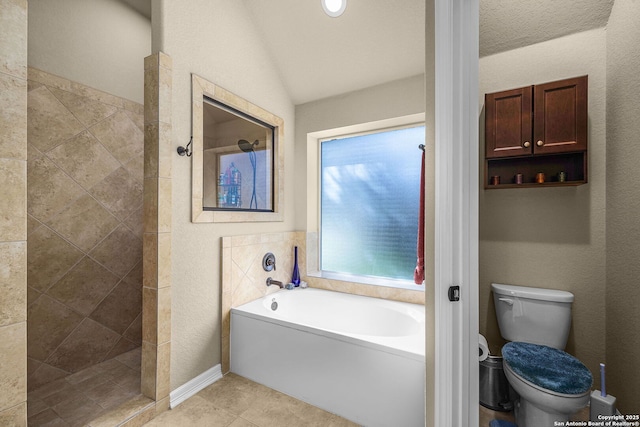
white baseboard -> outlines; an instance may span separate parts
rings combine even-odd
[[[201,390],[217,381],[223,377],[220,364],[219,364],[204,372],[176,389],[170,393],[170,409],[174,408],[184,401],[197,393]]]

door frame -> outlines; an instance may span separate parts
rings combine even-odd
[[[477,426],[479,421],[479,388],[478,379],[479,365],[477,356],[479,312],[478,301],[478,227],[479,159],[478,120],[479,0],[435,0],[435,232],[434,239],[435,255],[434,278],[435,342],[433,371],[435,387],[431,402],[434,412],[433,418],[427,417],[428,423],[433,420],[433,426]],[[448,301],[449,286],[460,286],[460,300],[455,302]]]

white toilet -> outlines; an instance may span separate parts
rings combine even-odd
[[[591,373],[579,360],[564,351],[569,333],[571,321],[571,306],[575,295],[565,291],[499,284],[493,283],[492,288],[499,328],[503,338],[509,341],[502,349],[503,367],[507,380],[519,397],[514,409],[518,427],[533,427],[554,426],[554,422],[568,421],[570,416],[587,405],[593,380]]]

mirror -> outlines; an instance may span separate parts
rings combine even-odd
[[[280,207],[282,202],[283,160],[279,142],[283,140],[283,123],[282,119],[215,85],[193,74],[192,78],[193,124],[193,157],[192,222],[226,222],[281,221],[282,215]]]

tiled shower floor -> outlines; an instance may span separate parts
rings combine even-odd
[[[141,349],[139,348],[120,355],[113,359],[104,362],[48,384],[27,394],[27,404],[28,426],[63,426],[68,427],[83,426],[106,411],[115,407],[139,394],[141,380],[140,375]]]

